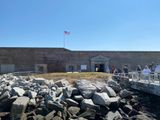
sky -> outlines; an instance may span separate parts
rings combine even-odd
[[[0,0],[0,47],[57,47],[64,48],[64,39],[65,41],[65,48],[72,50],[104,50],[137,51],[160,51],[160,0]],[[64,31],[69,31],[70,35],[64,35]]]

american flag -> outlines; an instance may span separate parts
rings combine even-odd
[[[68,31],[64,31],[64,35],[70,35],[70,32]]]

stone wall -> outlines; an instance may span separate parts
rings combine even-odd
[[[15,71],[34,71],[37,64],[46,64],[47,66],[47,71],[50,72],[63,72],[67,70],[69,71],[69,66],[72,65],[74,66],[74,71],[79,71],[81,65],[87,65],[87,70],[85,71],[91,71],[91,59],[94,57],[99,56],[103,56],[109,59],[109,66],[115,65],[121,69],[124,64],[128,64],[130,70],[135,70],[137,65],[140,64],[143,66],[152,62],[159,63],[160,57],[160,52],[157,51],[153,52],[149,52],[135,51],[137,52],[131,51],[72,51],[67,49],[59,48],[0,48],[0,65],[6,65],[11,64],[15,65]]]

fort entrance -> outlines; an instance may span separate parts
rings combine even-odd
[[[109,58],[102,56],[98,56],[91,58],[91,71],[94,72],[108,72],[109,68],[108,70],[109,66]]]

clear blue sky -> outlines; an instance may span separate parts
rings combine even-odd
[[[146,51],[151,50],[160,50],[160,0],[0,0],[0,47],[63,47],[63,31],[67,30],[71,32],[70,36],[66,36],[66,48],[73,50],[142,50]]]

